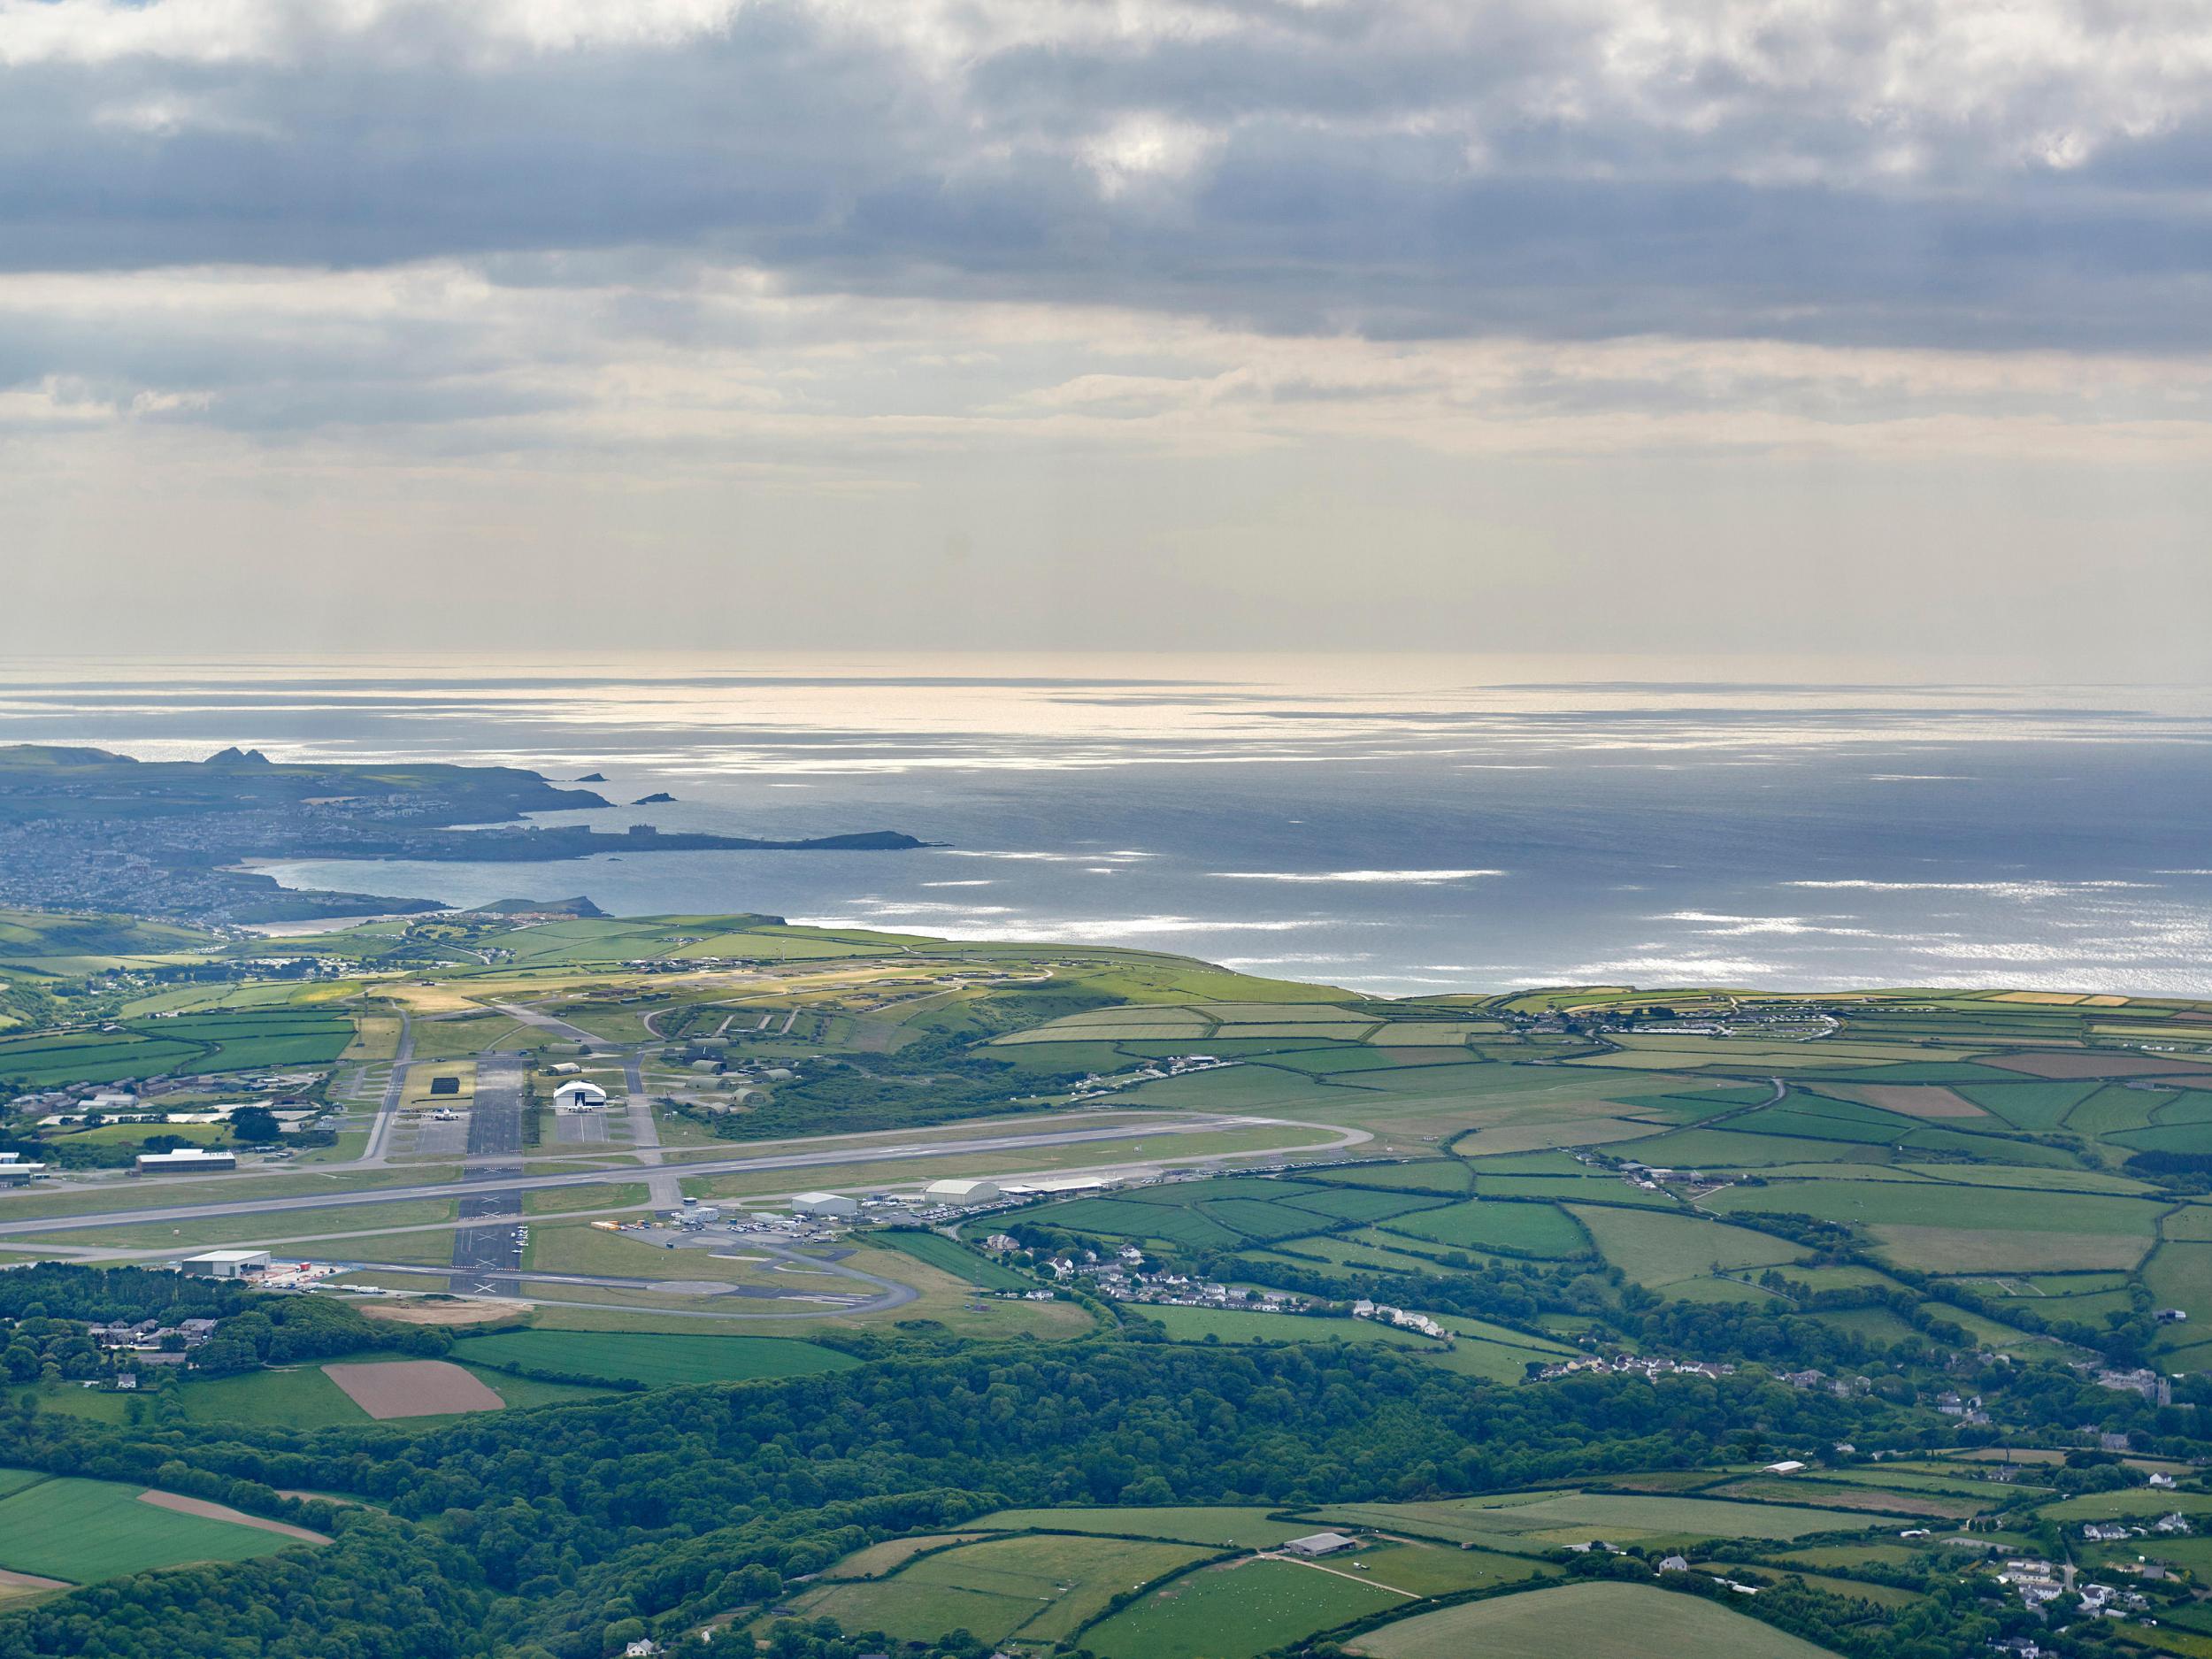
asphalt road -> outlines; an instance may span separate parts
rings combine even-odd
[[[657,1168],[664,1164],[657,1123],[643,1083],[641,1055],[632,1051],[625,1059],[626,1083],[633,1147],[639,1164]],[[649,1201],[657,1210],[678,1208],[681,1201],[680,1178],[674,1173],[655,1173],[646,1177]]]
[[[856,1313],[885,1311],[918,1300],[919,1293],[910,1286],[818,1256],[810,1256],[749,1237],[744,1240],[746,1253],[774,1256],[803,1267],[809,1273],[830,1273],[872,1287],[876,1294],[864,1300],[825,1303],[819,1291],[774,1292],[749,1287],[729,1293],[735,1300],[787,1301],[804,1304],[795,1311],[730,1311],[719,1317],[749,1318],[819,1317],[826,1312]],[[672,1271],[667,1280],[586,1274],[534,1271],[529,1276],[533,1285],[572,1286],[650,1292],[656,1286],[683,1279],[680,1252],[671,1252]],[[435,1275],[443,1270],[416,1265],[350,1261],[351,1267],[384,1272]],[[455,1274],[453,1289],[463,1294],[507,1294],[511,1291],[484,1292],[460,1282],[462,1275]]]
[[[521,1004],[495,1002],[489,1005],[498,1011],[525,1024],[557,1033],[563,1036],[582,1043],[593,1049],[604,1049],[614,1046],[607,1041],[587,1030],[532,1007]]]
[[[1366,1132],[1296,1120],[1240,1115],[1210,1115],[1175,1124],[1105,1121],[1079,1129],[976,1137],[941,1143],[909,1143],[891,1147],[838,1148],[761,1156],[707,1160],[681,1165],[684,1177],[898,1162],[993,1151],[1044,1148],[1117,1141],[1167,1141],[1178,1135],[1215,1133],[1226,1128],[1284,1124],[1333,1130],[1334,1140],[1280,1151],[1317,1151],[1360,1144],[1374,1138]],[[269,1215],[416,1199],[449,1199],[607,1183],[624,1179],[622,1171],[596,1170],[564,1175],[469,1174],[456,1181],[178,1205],[153,1205],[126,1210],[6,1220],[4,1199],[0,1199],[0,1237],[234,1215]]]
[[[408,1068],[411,1060],[414,1039],[411,1020],[404,1007],[398,1010],[402,1026],[385,1094],[368,1135],[362,1156],[355,1162],[357,1167],[380,1167],[386,1163],[388,1144],[403,1094]]]
[[[527,1070],[520,1056],[494,1053],[479,1056],[465,1168],[470,1179],[498,1179],[523,1178],[523,1089]],[[459,1200],[460,1225],[455,1235],[450,1286],[455,1292],[474,1294],[513,1294],[518,1288],[523,1251],[520,1226],[510,1221],[471,1227],[470,1220],[500,1214],[511,1208],[511,1200],[496,1190],[465,1193]]]

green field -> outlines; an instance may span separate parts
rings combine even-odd
[[[1604,1257],[1639,1284],[1655,1287],[1709,1275],[1715,1268],[1740,1271],[1801,1261],[1808,1252],[1786,1240],[1690,1216],[1577,1205],[1572,1212],[1596,1240]]]
[[[373,1420],[315,1364],[304,1364],[221,1378],[193,1379],[177,1389],[176,1399],[188,1420],[203,1424],[234,1423],[291,1426],[303,1429],[365,1425]]]
[[[27,1088],[69,1082],[101,1082],[171,1072],[226,1071],[280,1066],[326,1064],[338,1057],[353,1038],[353,1021],[337,1011],[280,1008],[200,1014],[118,1022],[111,1030],[26,1034],[0,1040],[0,1079]]]
[[[903,1253],[982,1289],[1025,1291],[1036,1288],[1038,1281],[1011,1271],[953,1240],[938,1233],[902,1228],[880,1230],[870,1235],[873,1244]]]
[[[899,1192],[928,1175],[1157,1170],[969,1218],[964,1235],[1006,1230],[1055,1254],[1141,1243],[1149,1268],[1342,1306],[1363,1295],[1432,1314],[1448,1344],[1368,1321],[1132,1302],[1098,1319],[1083,1270],[1062,1300],[994,1296],[1042,1283],[936,1231],[859,1232],[810,1249],[922,1291],[894,1310],[849,1308],[853,1283],[739,1239],[679,1255],[584,1217],[650,1200],[630,1145],[531,1147],[528,1165],[597,1184],[534,1194],[522,1294],[544,1300],[506,1328],[455,1333],[453,1356],[518,1410],[373,1424],[315,1363],[115,1392],[45,1377],[43,1363],[84,1371],[83,1351],[27,1321],[9,1368],[50,1433],[153,1455],[73,1467],[150,1470],[169,1455],[212,1475],[259,1466],[392,1505],[491,1557],[513,1553],[494,1513],[543,1517],[486,1609],[487,1627],[593,1652],[633,1611],[663,1640],[714,1620],[719,1644],[745,1650],[784,1613],[836,1617],[864,1653],[963,1629],[1019,1659],[1085,1648],[1107,1659],[1256,1659],[1356,1623],[1373,1655],[1805,1659],[1815,1651],[1741,1614],[1786,1601],[1688,1597],[1637,1582],[1585,1581],[1563,1551],[1600,1540],[1763,1579],[1807,1565],[1835,1596],[1915,1609],[1931,1652],[1981,1647],[1978,1551],[1946,1540],[2048,1552],[2055,1523],[2078,1568],[2103,1575],[2144,1553],[2212,1574],[2212,1495],[2135,1488],[2060,1499],[2066,1451],[2122,1432],[2182,1472],[2205,1461],[2193,1379],[2170,1409],[2092,1380],[2107,1362],[2187,1372],[2212,1362],[2212,1203],[2184,1156],[2211,1146],[2212,1076],[2167,1052],[2212,1046],[2212,1002],[1586,987],[1384,999],[1073,941],[1012,946],[776,926],[757,918],[527,918],[451,911],[285,941],[375,975],[340,983],[56,981],[18,1006],[71,1009],[45,1032],[0,1032],[0,1066],[85,1083],[155,1071],[330,1064],[348,1137],[314,1165],[162,1188],[74,1172],[0,1198],[0,1221],[59,1220],[66,1231],[0,1238],[9,1258],[85,1246],[168,1258],[185,1246],[347,1233],[303,1252],[448,1264],[455,1201],[386,1195],[459,1169],[352,1167],[408,1016],[417,1095],[434,1074],[473,1074],[485,1047],[578,1047],[490,1007],[526,1003],[640,1048],[645,1092],[659,1096],[681,1192],[764,1204],[799,1186],[818,1133],[844,1188]],[[134,1490],[0,1471],[0,1541],[86,1555],[66,1578],[130,1566],[143,1530],[210,1525],[138,1504]],[[1545,1362],[1585,1355],[1712,1359],[1730,1375],[1529,1379]],[[1127,1079],[1140,1060],[1202,1048],[1239,1062],[1070,1102],[1085,1072]],[[2078,1521],[2202,1512],[2197,1536],[2089,1545]],[[68,937],[78,964],[130,933],[0,917],[0,944]],[[311,1193],[373,1198],[344,1208],[215,1217],[194,1203]],[[1371,1534],[1327,1561],[1243,1559],[1325,1526]],[[1932,1404],[1944,1387],[1987,1395],[1988,1431],[1965,1433]],[[697,1279],[732,1296],[557,1281],[564,1275]],[[1862,1605],[1832,1639],[1880,1659],[1897,1645]],[[978,1148],[1075,1124],[1113,1125],[1126,1140]],[[212,936],[155,941],[243,965],[266,943]],[[737,1171],[717,1127],[792,1141]],[[1869,1383],[1841,1396],[1774,1380],[1802,1367]],[[723,1576],[757,1558],[785,1573],[767,1600]],[[238,1646],[273,1627],[242,1572]],[[2111,1631],[2107,1645],[2202,1640],[2164,1623]],[[744,1292],[812,1288],[837,1295],[772,1309]],[[1985,1480],[1982,1452],[2018,1455],[2017,1480]],[[2026,1329],[2039,1319],[2087,1327],[2079,1348]],[[1871,1590],[1842,1575],[1875,1563],[1903,1571]],[[334,1584],[359,1557],[346,1546],[316,1562]],[[1213,1110],[1279,1120],[1211,1126],[1186,1116]],[[2146,1307],[2187,1309],[2186,1323],[2136,1324]],[[104,1212],[185,1213],[104,1228]],[[1841,1461],[1839,1440],[1891,1456]]]
[[[1827,1659],[1827,1651],[1709,1601],[1633,1584],[1600,1583],[1546,1588],[1414,1616],[1369,1632],[1352,1642],[1353,1651],[1383,1659],[1551,1659],[1568,1654],[1581,1659],[1654,1659],[1654,1655],[1698,1655],[1700,1659]]]
[[[1831,1511],[1789,1504],[1564,1490],[1431,1502],[1345,1504],[1319,1507],[1311,1513],[1330,1523],[1375,1528],[1510,1551],[1541,1552],[1599,1538],[1617,1544],[1722,1538],[1761,1538],[1784,1541],[1816,1532],[1849,1529],[1859,1523]]]
[[[1325,1176],[1332,1185],[1362,1186],[1447,1194],[1468,1193],[1472,1187],[1472,1172],[1468,1165],[1457,1160],[1438,1160],[1400,1164],[1383,1164],[1329,1169]]]
[[[1435,1347],[1428,1338],[1368,1319],[1339,1318],[1176,1306],[1144,1306],[1129,1311],[1160,1325],[1172,1340],[1192,1342],[1212,1339],[1225,1343],[1281,1342],[1304,1343],[1328,1342],[1371,1343],[1429,1348]]]
[[[1228,1177],[1200,1182],[1176,1183],[1055,1204],[1040,1212],[1037,1218],[1054,1225],[1102,1237],[1161,1240],[1194,1248],[1226,1248],[1323,1233],[1439,1211],[1450,1207],[1450,1196],[1424,1186],[1418,1189],[1388,1189],[1377,1185],[1325,1185],[1317,1181]],[[1539,1217],[1531,1217],[1522,1225],[1540,1231]]]
[[[1591,1241],[1579,1225],[1555,1204],[1479,1199],[1397,1219],[1387,1230],[1449,1246],[1479,1249],[1500,1249],[1541,1257],[1565,1257],[1586,1253]]]
[[[1978,1185],[1948,1185],[1938,1197],[1918,1184],[1816,1180],[1778,1182],[1764,1187],[1733,1187],[1709,1199],[1709,1207],[1724,1214],[1744,1210],[1785,1211],[1833,1221],[1870,1225],[1939,1223],[1952,1229],[1997,1232],[2027,1231],[2151,1237],[2162,1204],[2124,1196],[2008,1189]]]
[[[1312,1566],[1272,1559],[1251,1560],[1188,1573],[1084,1632],[1081,1643],[1108,1659],[1247,1659],[1289,1641],[1387,1609],[1409,1598]]]
[[[18,1488],[0,1501],[0,1568],[81,1583],[190,1562],[243,1560],[305,1545],[301,1540],[259,1528],[178,1512],[140,1501],[141,1486],[109,1481],[58,1477]]]
[[[1381,1586],[1425,1597],[1448,1595],[1530,1579],[1557,1578],[1561,1570],[1553,1563],[1497,1552],[1414,1540],[1379,1540],[1363,1544],[1358,1549],[1333,1558],[1329,1564],[1358,1571],[1365,1579]]]
[[[963,1628],[987,1641],[1053,1642],[1071,1636],[1120,1593],[1204,1558],[1207,1551],[1187,1545],[1094,1536],[1033,1535],[991,1539],[920,1556],[885,1578],[835,1580],[807,1593],[795,1604],[807,1617],[833,1617],[849,1632],[880,1631],[896,1640],[925,1640]]]
[[[967,1525],[972,1528],[998,1531],[1043,1530],[1113,1534],[1200,1545],[1217,1549],[1270,1548],[1314,1530],[1310,1522],[1271,1518],[1274,1512],[1264,1508],[1197,1506],[1190,1507],[1041,1509],[999,1511]]]
[[[849,1356],[805,1341],[773,1337],[600,1333],[526,1329],[465,1338],[456,1343],[451,1356],[456,1362],[643,1384],[651,1387],[797,1376],[849,1368],[860,1363]]]

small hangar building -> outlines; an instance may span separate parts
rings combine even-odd
[[[136,1172],[142,1174],[166,1173],[196,1173],[230,1171],[236,1169],[236,1159],[234,1153],[211,1151],[197,1148],[185,1148],[167,1152],[140,1154],[135,1160]]]
[[[1002,1195],[998,1185],[988,1180],[953,1179],[931,1182],[925,1187],[923,1195],[926,1202],[964,1207],[996,1202]]]
[[[198,1276],[223,1279],[237,1278],[267,1269],[271,1263],[271,1255],[267,1250],[218,1249],[185,1258],[180,1265],[183,1271]]]

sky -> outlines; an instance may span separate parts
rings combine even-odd
[[[1942,675],[1993,663],[2028,678],[2192,680],[2212,668],[2212,0],[0,0],[0,650],[801,649],[834,647],[1855,654]]]

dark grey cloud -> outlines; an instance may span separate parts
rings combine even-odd
[[[2030,18],[2016,50],[1945,73],[1942,10],[1756,18],[1723,42],[1665,39],[1632,73],[1620,62],[1670,12],[1631,4],[1494,7],[1189,5],[1152,28],[1111,29],[1079,3],[998,23],[986,9],[870,34],[848,14],[764,4],[663,37],[524,48],[484,20],[529,17],[523,0],[493,12],[407,7],[349,35],[317,13],[272,4],[238,49],[194,51],[189,0],[157,0],[180,25],[162,49],[7,50],[23,13],[0,15],[0,270],[86,272],[206,263],[350,268],[458,257],[510,281],[561,284],[564,261],[624,259],[646,271],[700,261],[761,266],[798,291],[1125,304],[1286,334],[1754,336],[1841,344],[2159,351],[2212,345],[2212,224],[2194,195],[2212,140],[2212,107],[2185,78],[2158,89],[2155,117],[2059,50],[2039,61]],[[2203,42],[2193,15],[2105,10],[2117,62],[2162,27],[2177,52]],[[684,312],[640,303],[639,328],[681,328]],[[1145,165],[1146,123],[1186,153]]]

